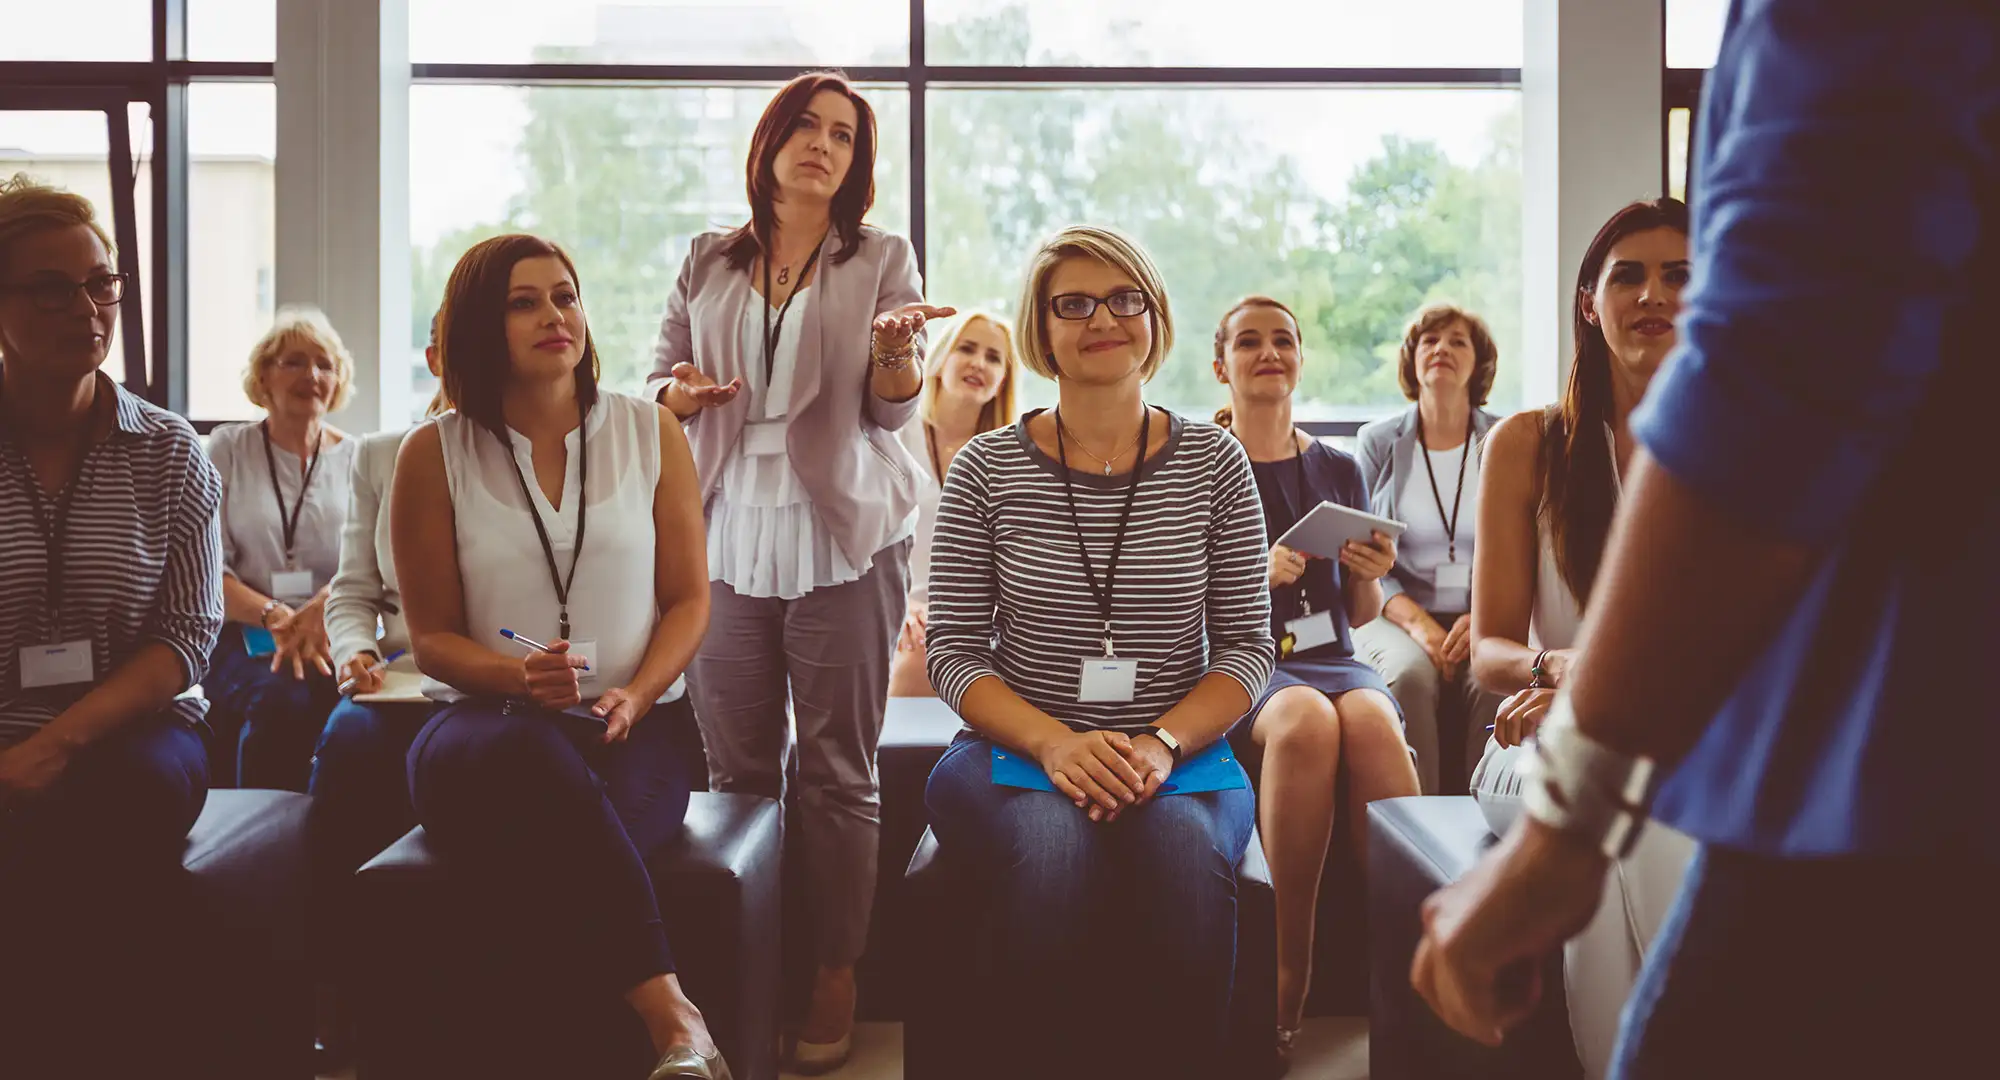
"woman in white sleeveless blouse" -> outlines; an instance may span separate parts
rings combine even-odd
[[[1473,673],[1485,690],[1507,696],[1472,781],[1474,795],[1495,834],[1504,833],[1520,814],[1518,767],[1533,750],[1523,742],[1531,739],[1580,656],[1573,649],[1633,444],[1626,421],[1675,342],[1674,320],[1689,273],[1687,208],[1675,199],[1631,204],[1610,219],[1592,243],[1580,269],[1574,303],[1575,350],[1565,397],[1557,406],[1518,414],[1493,429],[1481,484],[1472,617]],[[1693,847],[1686,837],[1656,824],[1607,880],[1605,896],[1590,927],[1566,946],[1565,974],[1572,1033],[1587,1077],[1596,1080],[1607,1070],[1621,1007]]]
[[[654,403],[601,391],[575,270],[560,248],[534,237],[514,235],[487,240],[464,255],[446,287],[442,341],[445,392],[458,410],[419,427],[406,438],[394,472],[391,529],[410,638],[429,696],[447,703],[416,737],[407,764],[412,803],[438,851],[494,905],[511,938],[531,938],[523,957],[564,958],[546,977],[581,983],[580,991],[620,993],[644,1022],[660,1057],[651,1079],[729,1077],[704,1021],[677,984],[646,859],[678,834],[689,796],[687,745],[693,719],[680,681],[708,623],[708,590],[695,471],[681,428]]]

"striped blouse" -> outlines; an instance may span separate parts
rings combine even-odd
[[[0,430],[0,747],[32,735],[90,689],[90,684],[23,690],[19,670],[20,648],[86,637],[92,641],[96,678],[101,681],[147,643],[164,642],[182,661],[185,687],[200,679],[222,624],[218,519],[220,481],[186,420],[138,399],[100,373],[98,390],[116,392],[116,423],[107,438],[91,446],[75,480],[63,552],[64,573],[60,628],[51,625],[47,550],[31,486],[39,483],[27,458],[8,433]],[[184,697],[172,706],[190,725],[201,721],[205,703]],[[57,500],[42,497],[44,513],[53,513]]]
[[[1076,728],[1137,728],[1154,722],[1180,702],[1206,673],[1221,672],[1239,681],[1254,700],[1273,669],[1263,515],[1249,462],[1237,442],[1216,426],[1171,416],[1167,444],[1144,466],[1117,572],[1112,608],[1116,656],[1139,661],[1134,699],[1124,703],[1079,703],[1080,662],[1102,656],[1103,620],[1084,569],[1060,463],[1040,451],[1026,432],[1031,413],[1013,426],[982,434],[961,450],[948,471],[937,515],[931,558],[927,646],[929,675],[941,698],[955,710],[974,681],[992,674],[1037,708]],[[1077,469],[1073,475],[1077,517],[1101,589],[1130,479]]]

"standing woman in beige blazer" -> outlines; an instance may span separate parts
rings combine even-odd
[[[895,641],[903,620],[920,469],[896,435],[918,412],[925,322],[954,312],[925,305],[912,244],[862,223],[873,201],[876,124],[870,105],[838,74],[810,73],[784,86],[758,121],[747,162],[750,223],[695,238],[668,305],[649,390],[686,425],[704,499],[712,611],[709,631],[689,675],[715,790],[783,795],[788,695],[799,741],[798,818],[818,968],[810,1007],[791,1054],[794,1065],[816,1072],[840,1067],[850,1052],[855,996],[853,969],[866,941],[875,881],[880,814],[875,762]]]

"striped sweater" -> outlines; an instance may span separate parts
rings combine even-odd
[[[1249,462],[1237,442],[1216,426],[1172,416],[1164,450],[1145,463],[1119,563],[1112,603],[1116,655],[1139,661],[1134,699],[1127,703],[1079,703],[1079,663],[1102,655],[1103,621],[1086,573],[1059,463],[1039,450],[1027,433],[1027,420],[974,438],[950,465],[937,514],[932,550],[926,642],[930,677],[941,698],[956,711],[966,690],[981,677],[995,675],[1027,702],[1072,727],[1134,729],[1152,723],[1180,702],[1206,673],[1221,672],[1239,681],[1254,700],[1273,671],[1263,514]],[[1105,477],[1079,468],[1073,475],[1077,514],[1100,589],[1103,583],[1130,475]]]
[[[116,426],[90,449],[75,480],[65,539],[61,627],[50,626],[49,569],[44,534],[30,488],[39,481],[9,431],[0,430],[0,748],[33,734],[89,689],[90,684],[22,690],[18,666],[21,647],[84,638],[92,640],[95,676],[100,682],[147,643],[165,643],[181,660],[185,687],[202,676],[222,623],[218,518],[221,482],[186,420],[140,400],[100,373],[99,392],[116,391]],[[205,703],[184,697],[171,706],[189,724],[201,721]],[[53,514],[56,499],[42,498],[44,513]]]

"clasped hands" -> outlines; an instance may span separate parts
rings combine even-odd
[[[1056,788],[1094,821],[1107,822],[1154,797],[1173,770],[1173,755],[1159,739],[1145,734],[1133,737],[1117,731],[1095,730],[1068,733],[1051,741],[1041,752],[1039,763]]]

